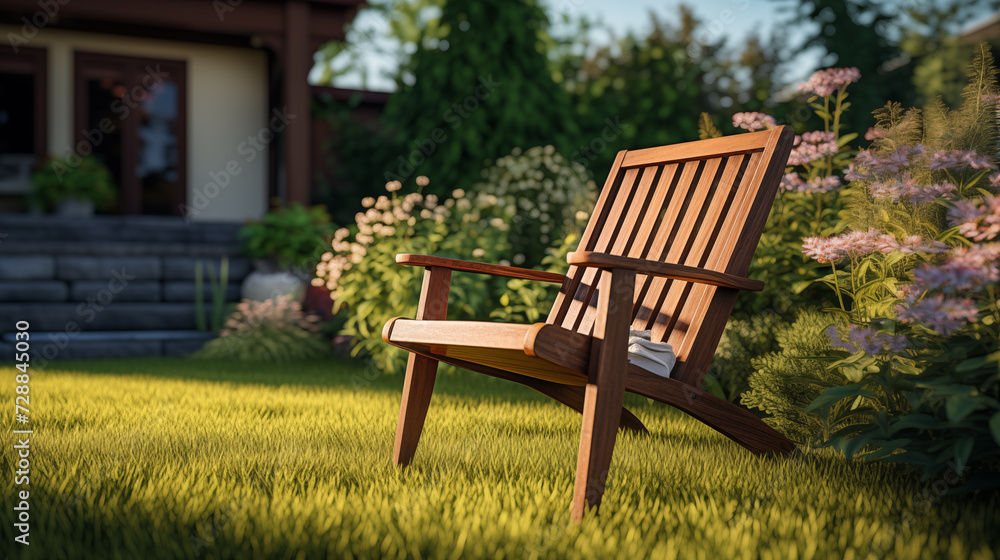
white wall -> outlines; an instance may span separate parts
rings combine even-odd
[[[43,29],[22,47],[46,48],[48,55],[48,149],[55,155],[63,155],[70,151],[75,135],[73,129],[73,52],[77,51],[138,57],[144,56],[185,61],[187,66],[187,206],[197,209],[188,216],[197,221],[241,221],[260,218],[267,211],[267,151],[258,153],[246,140],[268,126],[267,83],[267,60],[264,52],[259,50],[48,29]],[[235,169],[232,162],[239,166],[239,171],[224,188],[205,187],[228,168]],[[0,38],[21,31],[17,26],[0,25]]]

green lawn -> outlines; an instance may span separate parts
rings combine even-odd
[[[475,374],[441,376],[416,460],[405,472],[389,465],[401,384],[400,377],[377,376],[353,362],[305,363],[287,367],[158,359],[53,364],[31,376],[30,547],[13,543],[13,445],[5,443],[0,461],[5,497],[0,523],[3,550],[10,558],[61,559],[412,557],[431,558],[883,558],[993,558],[1000,545],[1000,497],[940,496],[947,483],[922,483],[887,466],[854,464],[815,455],[786,460],[759,459],[676,410],[638,398],[629,402],[652,432],[646,437],[620,437],[603,510],[576,526],[568,518],[578,440],[579,416],[527,390]],[[15,369],[2,367],[3,433],[16,429],[13,420]]]

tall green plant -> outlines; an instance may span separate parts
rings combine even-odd
[[[229,261],[228,256],[223,256],[220,261],[218,277],[215,276],[215,270],[212,266],[205,267],[202,259],[195,262],[195,312],[196,328],[200,331],[208,331],[205,309],[204,300],[204,274],[203,269],[207,268],[212,302],[211,323],[211,332],[217,332],[222,329],[225,316],[225,304],[229,273]]]

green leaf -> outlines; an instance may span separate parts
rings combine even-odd
[[[989,428],[993,438],[997,445],[1000,445],[1000,411],[992,415],[989,421]]]
[[[858,133],[851,133],[843,136],[839,138],[837,143],[838,147],[842,147],[858,137]]]
[[[955,443],[954,452],[955,468],[957,472],[962,472],[964,469],[972,452],[975,441],[974,436],[969,436],[961,439]]]
[[[902,430],[909,429],[926,430],[935,428],[940,426],[940,421],[936,418],[927,414],[908,414],[892,424],[887,431],[890,436]]]
[[[946,403],[946,411],[949,421],[955,422],[963,420],[972,412],[980,407],[979,401],[973,395],[955,395],[947,398]]]
[[[829,408],[844,398],[860,396],[872,398],[874,394],[864,389],[861,383],[851,383],[853,384],[831,388],[826,390],[804,409],[807,412],[814,412],[823,409]]]

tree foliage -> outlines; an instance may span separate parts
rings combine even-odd
[[[433,46],[421,45],[411,59],[412,81],[404,73],[386,108],[384,123],[395,142],[396,152],[384,162],[384,180],[403,180],[412,175],[432,176],[432,187],[443,193],[455,188],[467,187],[476,180],[484,164],[508,153],[514,148],[550,144],[563,152],[579,134],[566,94],[552,79],[540,38],[548,23],[545,14],[533,0],[486,1],[450,0],[443,8],[439,26],[447,33]]]

